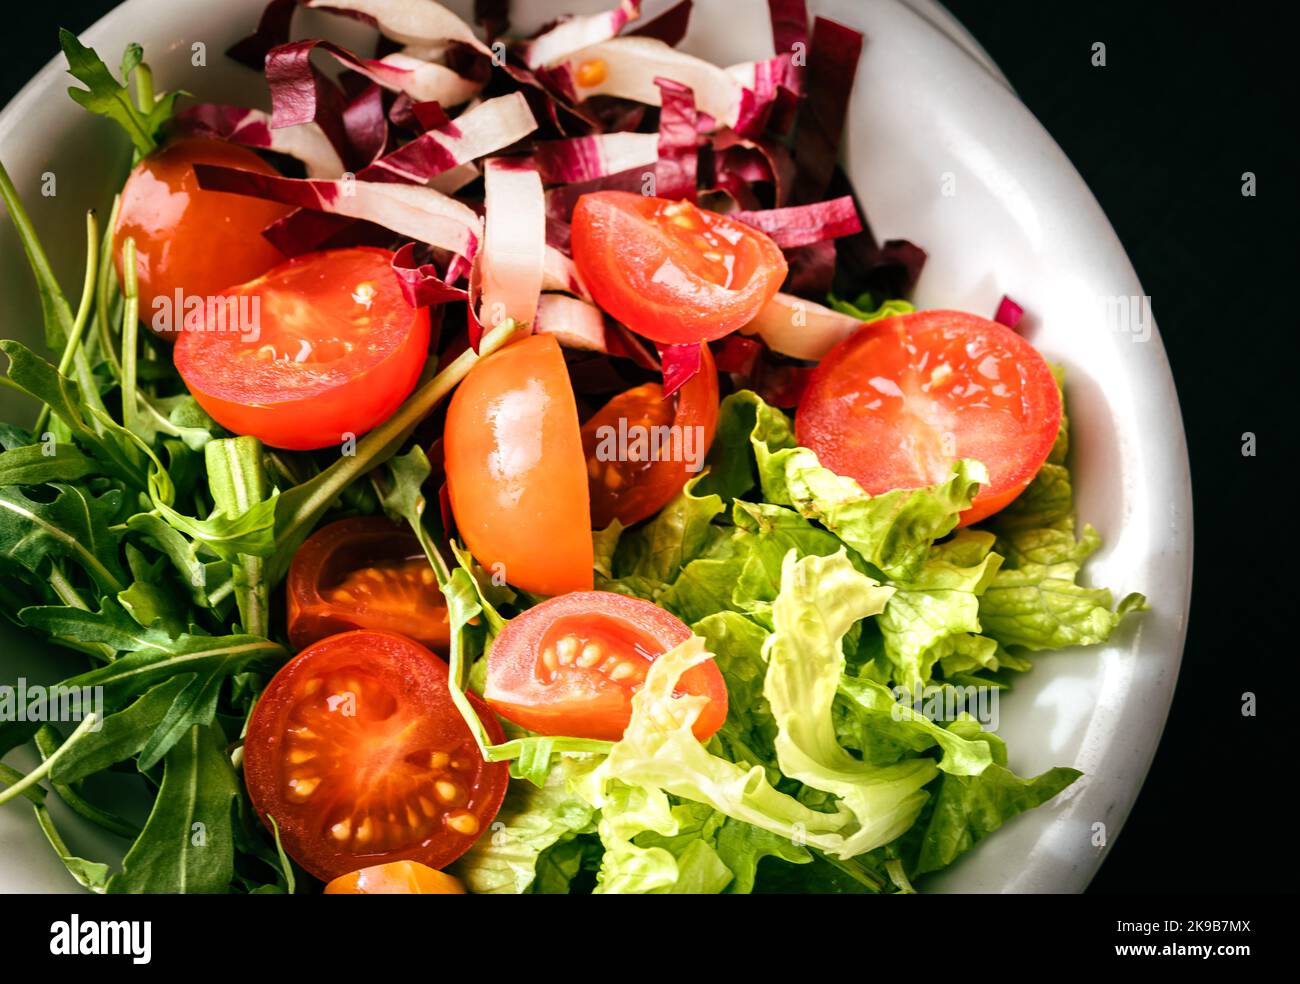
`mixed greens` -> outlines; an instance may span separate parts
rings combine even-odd
[[[416,429],[479,361],[510,342],[522,329],[507,319],[424,377],[404,405],[346,452],[285,452],[224,430],[201,409],[155,341],[143,336],[130,249],[121,286],[113,272],[113,225],[87,216],[85,276],[76,308],[58,283],[9,176],[0,165],[0,193],[29,259],[41,299],[47,354],[12,339],[0,342],[9,363],[4,387],[25,400],[33,426],[0,425],[0,610],[17,625],[89,662],[61,686],[102,694],[103,710],[71,729],[47,720],[47,704],[0,717],[0,756],[30,742],[43,762],[27,775],[0,764],[0,803],[24,796],[56,854],[81,886],[96,892],[292,892],[312,889],[253,811],[241,778],[241,739],[262,687],[291,656],[273,599],[298,545],[329,518],[385,513],[410,525],[422,542],[449,608],[452,694],[488,760],[510,760],[513,779],[496,822],[452,868],[474,892],[912,892],[916,878],[943,869],[1015,815],[1049,801],[1080,775],[1067,767],[1024,778],[1009,769],[1006,745],[967,710],[973,696],[1008,691],[1035,651],[1101,643],[1144,600],[1078,584],[1082,562],[1101,544],[1093,527],[1075,525],[1065,417],[1047,463],[1014,503],[972,528],[954,529],[987,474],[979,461],[961,461],[943,484],[871,496],[797,445],[790,416],[747,387],[724,397],[706,469],[652,519],[625,529],[617,522],[595,534],[596,588],[652,601],[691,626],[692,639],[654,660],[619,742],[534,735],[508,726],[506,743],[493,744],[462,690],[481,690],[488,649],[506,620],[540,600],[497,583],[453,540],[424,496],[430,469]],[[117,80],[94,52],[62,33],[77,102],[123,126],[139,158],[157,148],[179,93],[155,93],[139,46],[128,48]],[[726,724],[704,745],[691,732],[703,699],[676,694],[682,673],[712,655],[730,695]],[[81,819],[123,838],[123,860],[73,857],[46,804],[52,794]],[[912,311],[900,290],[877,285],[851,301],[829,296],[834,310],[866,322]],[[581,153],[548,163],[570,181],[618,170],[607,160],[588,173]],[[903,242],[881,262],[896,273],[915,263]],[[150,803],[142,826],[103,806]],[[208,129],[248,123],[207,116]],[[828,207],[817,222],[844,221]],[[430,288],[414,265],[410,283]]]

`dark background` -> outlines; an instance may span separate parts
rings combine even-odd
[[[1035,0],[949,0],[948,6],[979,40],[1084,177],[1114,225],[1149,295],[1175,374],[1190,446],[1196,519],[1196,574],[1189,637],[1173,709],[1149,779],[1091,890],[1097,892],[1294,890],[1290,826],[1294,776],[1281,736],[1281,681],[1289,678],[1296,646],[1281,630],[1300,606],[1281,558],[1295,554],[1295,495],[1281,470],[1294,446],[1291,401],[1283,412],[1282,393],[1295,387],[1296,325],[1288,290],[1297,279],[1295,61],[1278,6],[1240,0],[1229,7],[1094,0],[1074,7]],[[114,5],[114,0],[62,0],[13,8],[0,65],[0,102],[7,101],[55,52],[58,25],[80,32]],[[1258,717],[1241,716],[1242,693],[1258,695]],[[1257,197],[1241,196],[1242,172],[1257,176]],[[1257,456],[1242,457],[1243,432],[1257,435]],[[1092,67],[1091,46],[1106,43],[1107,66]]]

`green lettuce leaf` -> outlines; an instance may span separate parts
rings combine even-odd
[[[834,795],[855,819],[854,829],[846,833],[844,843],[828,853],[847,859],[889,842],[911,826],[928,796],[922,787],[938,774],[934,761],[919,757],[880,767],[855,759],[837,740],[832,707],[845,666],[841,640],[857,620],[882,612],[894,591],[855,570],[844,551],[829,558],[810,556],[797,561],[793,552],[787,556],[782,572],[781,591],[773,606],[774,631],[763,647],[769,665],[763,688],[779,730],[775,742],[781,773],[812,788]]]
[[[1075,781],[1082,773],[1072,768],[1053,768],[1034,778],[1021,778],[1007,768],[1005,744],[993,734],[980,731],[976,723],[963,720],[951,724],[949,729],[988,744],[994,761],[977,776],[944,774],[922,838],[913,876],[942,869],[1013,817],[1048,801]]]
[[[991,551],[995,540],[991,533],[963,530],[951,540],[933,547],[921,568],[909,580],[892,583],[896,590],[877,622],[884,639],[884,651],[890,665],[889,678],[915,693],[931,681],[934,666],[944,659],[964,668],[989,666],[995,659],[997,645],[994,640],[981,636],[980,599],[999,569],[1001,557]]]
[[[653,662],[642,689],[633,699],[632,717],[623,737],[583,785],[587,800],[601,809],[601,837],[606,845],[610,877],[602,865],[601,884],[608,887],[614,874],[636,883],[638,892],[671,885],[676,878],[669,866],[670,854],[641,856],[636,853],[663,849],[637,847],[631,839],[643,830],[654,830],[666,836],[676,831],[666,795],[710,806],[719,813],[782,837],[826,850],[842,850],[846,844],[839,832],[853,817],[848,811],[818,812],[772,786],[761,764],[742,765],[713,754],[695,738],[691,728],[708,698],[673,695],[682,672],[711,656],[700,637],[694,636]]]
[[[511,783],[504,803],[488,832],[457,862],[453,869],[472,892],[492,894],[521,894],[533,887],[540,855],[554,847],[595,830],[595,809],[571,790],[575,781],[597,766],[595,757],[565,757],[557,758],[541,788],[522,780]]]

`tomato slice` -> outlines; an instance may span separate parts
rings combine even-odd
[[[505,795],[509,768],[503,763],[484,763],[470,731],[451,700],[447,663],[414,641],[392,633],[362,630],[332,636],[311,645],[277,672],[258,701],[249,722],[244,747],[244,774],[250,797],[259,816],[276,822],[285,851],[310,873],[326,881],[367,866],[408,859],[439,869],[464,853],[493,820]],[[500,725],[477,697],[468,695],[494,743],[505,739]]]
[[[665,344],[718,339],[750,321],[778,291],[788,268],[781,250],[762,232],[686,201],[675,201],[627,192],[606,191],[584,194],[574,209],[571,241],[574,260],[598,305],[639,334]]]
[[[666,401],[660,383],[646,383],[616,396],[582,426],[583,449],[587,462],[592,524],[603,530],[615,517],[625,526],[653,515],[679,493],[687,481],[699,472],[717,428],[719,390],[716,366],[707,345],[702,345],[702,369]]]
[[[324,889],[324,894],[467,894],[463,884],[455,877],[416,862],[404,860],[369,867],[343,875],[330,881]]]
[[[1006,326],[967,313],[941,310],[919,312],[869,323],[837,345],[814,370],[795,416],[798,442],[816,452],[823,466],[854,479],[872,495],[900,488],[915,488],[946,481],[957,458],[976,458],[988,468],[989,480],[960,518],[965,526],[1006,506],[1030,483],[1055,443],[1061,416],[1059,393],[1048,364],[1030,344]]]
[[[610,592],[592,591],[573,593],[548,600],[511,619],[495,639],[489,654],[484,698],[501,716],[537,733],[617,741],[630,721],[632,698],[642,688],[651,661],[688,639],[691,632],[682,621],[650,602]],[[689,669],[680,680],[680,692],[710,698],[692,729],[697,738],[706,742],[725,722],[728,704],[725,682],[714,661],[709,660]]]
[[[444,450],[448,489],[456,525],[473,555],[493,573],[500,573],[511,584],[535,594],[554,595],[593,587],[593,549],[585,465],[575,399],[560,348],[553,335],[532,335],[501,350],[475,365],[457,388],[449,405],[444,432]]]
[[[233,194],[201,190],[191,167],[195,163],[222,165],[274,176],[277,172],[253,151],[225,141],[192,138],[175,141],[138,162],[123,188],[114,237],[114,256],[120,281],[122,272],[122,246],[127,237],[134,239],[141,318],[167,340],[174,340],[182,322],[177,300],[179,292],[182,309],[185,299],[218,294],[226,288],[258,277],[286,258],[260,234],[263,228],[292,211],[289,206]]]
[[[448,613],[433,572],[417,538],[407,529],[379,516],[350,518],[331,523],[314,532],[295,553],[287,578],[288,632],[292,646],[299,650],[327,636],[355,629],[371,629],[393,632],[410,637],[436,651],[446,652],[450,634]]]
[[[414,388],[428,355],[429,311],[408,306],[390,269],[392,252],[367,246],[311,253],[288,261],[259,278],[224,291],[222,302],[209,307],[203,316],[188,319],[174,351],[176,367],[195,398],[216,421],[237,434],[252,434],[273,447],[302,450],[337,445],[370,429],[389,417]]]

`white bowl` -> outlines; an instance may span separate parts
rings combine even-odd
[[[867,33],[846,129],[843,159],[878,238],[910,238],[930,253],[915,299],[923,306],[962,308],[991,315],[1002,293],[1010,293],[1030,311],[1028,334],[1049,359],[1066,365],[1079,515],[1099,528],[1106,545],[1088,564],[1085,579],[1123,593],[1142,590],[1153,611],[1126,620],[1107,645],[1043,655],[1001,706],[1001,732],[1009,743],[1012,767],[1024,775],[1071,764],[1086,775],[1051,803],[1014,820],[925,887],[948,892],[1074,892],[1084,890],[1118,833],[1146,775],[1167,715],[1182,652],[1189,601],[1192,542],[1190,476],[1178,402],[1162,343],[1148,320],[1149,336],[1107,323],[1098,306],[1106,298],[1141,298],[1144,292],[1110,224],[1078,174],[978,46],[931,0],[813,0],[812,9]],[[126,142],[113,126],[84,113],[63,92],[68,80],[59,57],[46,66],[0,115],[0,152],[67,289],[80,286],[84,208],[107,206],[129,160]],[[264,0],[128,0],[82,35],[114,66],[126,42],[141,41],[161,87],[184,87],[200,98],[266,106],[261,78],[222,57],[224,49],[254,26]],[[772,54],[765,0],[704,0],[697,3],[685,48],[724,65]],[[58,891],[75,888],[20,804],[0,808],[0,891]],[[0,292],[6,336],[39,342],[39,307],[16,239],[7,222],[0,223]],[[51,682],[78,665],[76,660],[4,625],[0,630],[0,678]],[[609,0],[516,3],[515,26],[529,30],[563,9],[583,12],[609,6]],[[59,814],[73,847],[96,857],[116,855],[122,847]],[[0,391],[0,411],[8,420],[22,410],[7,391]],[[42,174],[55,173],[57,195],[41,197]],[[207,66],[191,67],[194,43],[206,45]],[[329,19],[331,34],[363,29]],[[10,759],[21,768],[32,764],[20,751]],[[54,37],[22,40],[54,48]],[[469,0],[449,5],[467,12]]]

